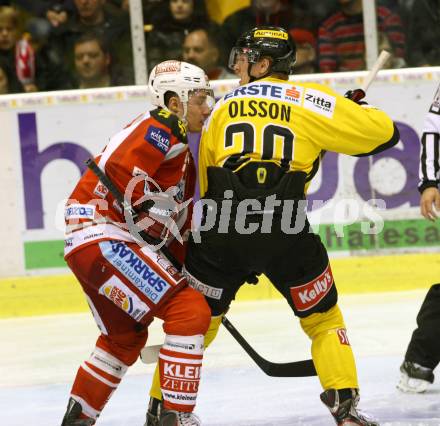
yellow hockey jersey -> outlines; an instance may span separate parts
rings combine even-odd
[[[390,117],[384,112],[369,106],[356,104],[323,85],[312,83],[296,83],[269,77],[242,86],[232,91],[219,100],[203,129],[199,149],[199,177],[201,196],[207,191],[207,166],[226,167],[236,171],[250,161],[273,161],[291,171],[305,171],[308,183],[317,172],[323,151],[332,151],[355,156],[370,155],[382,151],[396,144],[399,139],[399,133]]]

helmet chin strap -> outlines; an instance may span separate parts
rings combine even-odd
[[[182,102],[183,108],[183,115],[181,120],[184,124],[186,128],[188,127],[188,123],[187,116],[188,107],[187,106],[188,102]]]
[[[187,107],[188,102],[179,101],[182,103],[183,109],[183,115],[181,119],[180,120],[182,121],[186,128],[188,127],[187,112],[188,108]],[[175,114],[166,106],[164,106],[163,109],[171,113],[171,114]],[[180,101],[180,98],[179,99]]]

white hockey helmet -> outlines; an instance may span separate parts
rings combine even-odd
[[[192,91],[205,90],[212,96],[212,90],[210,86],[209,81],[204,71],[198,66],[181,61],[173,60],[167,60],[156,65],[150,73],[148,84],[148,90],[151,102],[155,105],[166,109],[165,100],[165,93],[169,91],[175,92],[179,97],[182,102],[186,105],[190,97]]]

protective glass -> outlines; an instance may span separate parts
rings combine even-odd
[[[212,89],[194,89],[189,91],[188,92],[188,102],[193,105],[201,107],[205,105],[211,110],[213,109],[215,102],[214,93]]]
[[[260,54],[259,50],[251,48],[233,47],[230,52],[228,66],[232,71],[235,71],[235,67],[238,62],[241,61],[247,60],[248,63],[257,63],[260,58]]]

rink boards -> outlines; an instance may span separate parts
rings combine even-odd
[[[362,256],[339,258],[332,259],[331,263],[336,284],[341,294],[349,294],[381,292],[394,292],[429,288],[434,282],[440,282],[440,255],[436,253],[409,254],[380,256]],[[82,312],[89,310],[79,285],[73,275],[63,274],[15,278],[0,280],[0,287],[2,291],[2,296],[0,300],[0,318]],[[237,301],[278,299],[282,297],[264,276],[257,285],[243,285],[237,296]]]
[[[1,96],[0,101],[1,144],[0,193],[3,204],[0,210],[0,235],[2,239],[2,251],[0,257],[0,317],[43,314],[55,312],[76,312],[86,309],[79,287],[67,273],[63,259],[63,204],[84,168],[84,160],[102,149],[109,137],[139,113],[149,108],[145,87],[120,87],[107,89]],[[309,212],[310,220],[334,259],[333,267],[337,285],[341,292],[389,291],[427,287],[440,278],[439,254],[426,254],[440,251],[440,225],[421,219],[419,212],[419,195],[416,189],[418,174],[419,138],[424,117],[440,77],[440,67],[420,69],[390,70],[381,72],[369,91],[367,98],[370,103],[386,110],[397,123],[401,134],[400,145],[371,159],[346,157],[331,153],[327,154],[309,190],[308,198],[313,206]],[[332,86],[339,94],[361,85],[366,72],[298,76],[297,81],[312,81]],[[245,286],[238,297],[247,300],[279,297],[276,291],[264,279],[259,286]],[[217,98],[238,84],[235,80],[215,82],[214,87]],[[379,218],[383,228],[379,234],[373,235],[363,232],[363,228]],[[386,210],[373,210],[368,202],[373,198],[385,200]],[[319,201],[333,200],[321,208]]]

